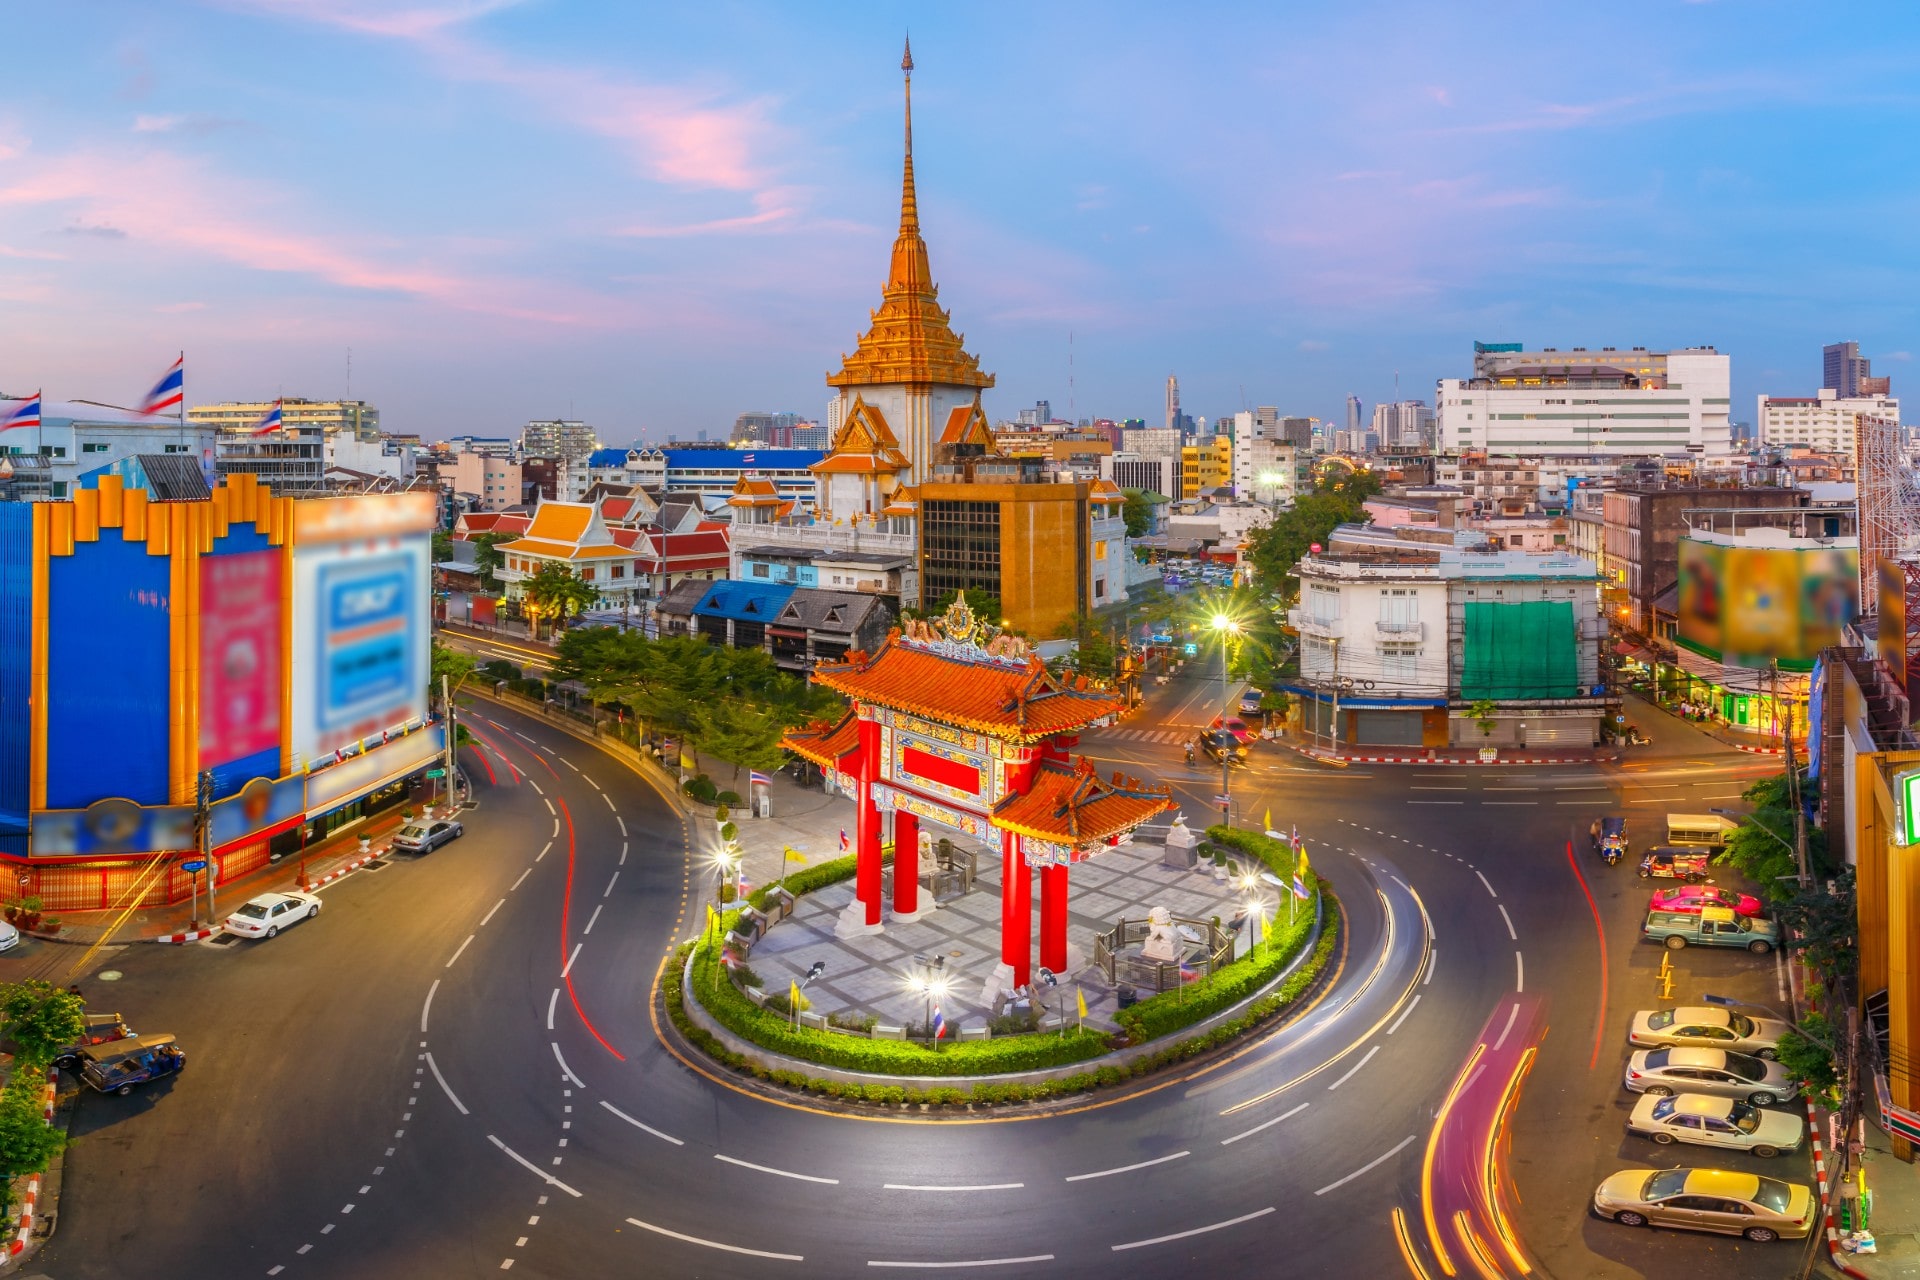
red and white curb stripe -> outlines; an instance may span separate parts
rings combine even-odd
[[[41,1175],[35,1174],[30,1178],[23,1202],[19,1223],[7,1249],[8,1258],[19,1255],[24,1249],[30,1237],[41,1186]],[[48,1073],[43,1104],[43,1120],[50,1128],[53,1122],[58,1073],[50,1068]]]
[[[182,933],[154,937],[145,940],[153,942],[178,945],[198,941],[210,937],[219,932],[218,926]]]
[[[338,868],[310,884],[307,891],[318,888],[361,868],[382,855],[386,849],[369,851],[366,855]],[[154,937],[145,940],[153,942],[178,945],[204,940],[220,932],[220,928],[216,926],[199,930]]]
[[[1839,1246],[1839,1235],[1832,1213],[1825,1154],[1817,1112],[1812,1099],[1808,1097],[1805,1101],[1808,1118],[1809,1134],[1821,1199],[1828,1207],[1825,1214],[1824,1227],[1830,1259],[1835,1267],[1848,1276],[1863,1280],[1870,1280],[1863,1273],[1851,1267],[1842,1260],[1844,1252]]]
[[[1442,766],[1575,765],[1619,760],[1618,755],[1601,755],[1573,757],[1505,756],[1492,760],[1422,757],[1340,755],[1295,748],[1299,755],[1316,760],[1329,762]]]

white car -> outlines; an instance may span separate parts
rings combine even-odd
[[[317,915],[321,909],[321,898],[311,893],[293,891],[259,895],[242,905],[224,921],[224,931],[237,936],[251,938],[273,938],[284,928]]]
[[[1719,1005],[1635,1012],[1630,1024],[1629,1043],[1640,1048],[1677,1047],[1726,1049],[1750,1054],[1765,1059],[1775,1058],[1778,1041],[1791,1029],[1788,1023],[1774,1019],[1750,1017]]]
[[[1763,1110],[1733,1099],[1692,1094],[1670,1097],[1642,1096],[1626,1123],[1627,1132],[1664,1145],[1679,1142],[1744,1151],[1762,1158],[1797,1149],[1806,1129],[1806,1120],[1789,1113]]]
[[[18,945],[21,939],[21,934],[17,927],[9,922],[0,921],[0,952],[8,951]]]

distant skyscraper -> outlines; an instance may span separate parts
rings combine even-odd
[[[1178,383],[1176,375],[1170,374],[1167,379],[1166,388],[1165,425],[1169,428],[1178,428],[1182,426],[1182,418]]]
[[[1359,395],[1348,395],[1346,403],[1346,430],[1351,431],[1361,430],[1363,405]]]
[[[1841,400],[1890,396],[1890,377],[1873,378],[1871,374],[1870,360],[1859,355],[1857,342],[1849,341],[1823,347],[1823,371],[1821,387],[1834,390]]]
[[[531,420],[523,427],[520,438],[521,451],[528,456],[557,457],[587,457],[601,446],[595,429],[580,420]]]

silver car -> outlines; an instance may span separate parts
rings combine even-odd
[[[423,819],[404,826],[394,837],[391,846],[396,850],[424,854],[464,834],[463,826],[458,821]]]
[[[1742,1101],[1698,1095],[1683,1095],[1674,1097],[1645,1096],[1640,1099],[1626,1123],[1627,1132],[1666,1145],[1677,1142],[1744,1151],[1762,1158],[1797,1149],[1806,1134],[1805,1117],[1757,1108]]]
[[[1635,1013],[1630,1024],[1629,1042],[1637,1048],[1672,1046],[1728,1049],[1767,1058],[1775,1058],[1777,1042],[1791,1029],[1787,1023],[1775,1019],[1750,1017],[1722,1006],[1682,1007],[1666,1010],[1640,1011]]]
[[[1623,1076],[1623,1086],[1630,1091],[1659,1096],[1690,1094],[1737,1098],[1759,1107],[1793,1098],[1798,1092],[1798,1085],[1780,1063],[1729,1050],[1674,1047],[1636,1051],[1630,1055]]]

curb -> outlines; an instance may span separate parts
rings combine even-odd
[[[1516,765],[1573,765],[1597,763],[1617,763],[1622,757],[1620,753],[1598,753],[1588,756],[1505,756],[1489,761],[1474,759],[1454,759],[1427,757],[1342,755],[1318,751],[1288,743],[1283,745],[1302,757],[1325,763],[1351,764],[1355,763],[1439,766],[1469,766],[1492,767]]]
[[[34,1174],[29,1181],[18,1224],[7,1248],[7,1262],[20,1255],[28,1247],[42,1187],[42,1174]],[[50,1129],[53,1124],[58,1075],[56,1069],[48,1068],[43,1107],[43,1121]]]
[[[386,853],[388,849],[374,850],[310,883],[304,891],[309,892],[364,866]],[[176,945],[180,945],[204,940],[221,932],[219,925],[198,930],[146,938],[139,941]]]
[[[1834,1222],[1825,1158],[1825,1145],[1822,1140],[1817,1110],[1812,1098],[1805,1098],[1808,1119],[1809,1135],[1814,1158],[1814,1162],[1822,1203],[1826,1205],[1823,1222],[1827,1248],[1831,1264],[1844,1274],[1857,1280],[1871,1280],[1865,1274],[1842,1261],[1842,1252],[1839,1247],[1839,1234]]]
[[[216,926],[203,929],[142,939],[140,941],[177,945],[203,940],[220,932]]]

